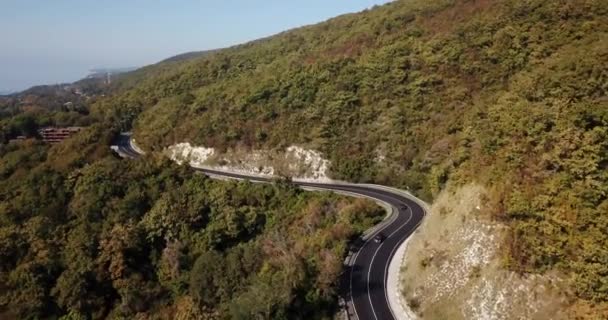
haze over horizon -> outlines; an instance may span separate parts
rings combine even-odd
[[[322,21],[341,14],[360,11],[378,4],[391,2],[387,0],[326,1],[316,0],[287,2],[276,0],[271,0],[255,3],[245,0],[234,0],[219,2],[187,0],[177,4],[165,0],[152,3],[144,0],[91,2],[61,0],[35,3],[37,10],[32,10],[34,2],[30,0],[6,0],[0,11],[0,37],[3,41],[3,48],[0,52],[0,93],[20,91],[36,85],[72,82],[85,77],[89,70],[97,68],[117,68],[142,66],[155,63],[171,56],[191,51],[207,50],[226,47],[268,36],[293,28]]]

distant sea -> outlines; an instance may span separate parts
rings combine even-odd
[[[0,96],[4,96],[21,92],[27,90],[32,87],[36,86],[40,86],[67,85],[78,81],[79,80],[90,78],[104,78],[108,76],[115,76],[119,74],[132,71],[138,69],[138,67],[128,67],[126,68],[98,68],[89,70],[88,74],[83,77],[75,78],[75,80],[69,80],[62,82],[42,82],[37,84],[33,84],[22,88],[15,88],[9,89],[11,84],[9,82],[9,88],[5,87],[4,89],[0,88]]]

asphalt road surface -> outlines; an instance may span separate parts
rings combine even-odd
[[[416,229],[425,215],[425,211],[417,202],[401,193],[392,192],[374,186],[350,184],[333,184],[302,182],[292,182],[300,187],[350,193],[370,197],[389,204],[395,208],[393,215],[383,222],[381,226],[365,239],[358,239],[351,249],[354,254],[350,264],[346,269],[341,280],[340,291],[342,297],[350,303],[349,316],[362,320],[385,320],[396,319],[389,304],[387,288],[387,281],[389,265],[397,249]],[[193,169],[208,175],[259,182],[271,182],[272,179],[198,168]],[[131,145],[129,135],[121,135],[115,143],[119,154],[131,158],[136,158],[142,156]],[[373,239],[376,234],[381,234],[385,240],[377,244]]]

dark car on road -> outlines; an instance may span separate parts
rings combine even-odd
[[[374,242],[377,243],[381,243],[383,242],[385,238],[384,235],[380,234],[377,234],[373,239]]]

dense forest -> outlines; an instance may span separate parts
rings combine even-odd
[[[522,273],[558,272],[567,278],[575,298],[608,310],[608,7],[604,0],[399,0],[389,4],[230,48],[165,62],[129,73],[105,89],[106,95],[86,102],[84,110],[39,110],[0,106],[0,181],[0,317],[29,318],[64,314],[66,319],[145,316],[163,318],[330,318],[335,310],[336,281],[348,241],[380,218],[379,209],[368,202],[348,200],[332,195],[302,193],[284,182],[270,186],[212,181],[162,160],[158,152],[175,143],[187,142],[223,150],[230,148],[279,150],[296,143],[322,152],[332,163],[331,172],[336,179],[387,184],[409,190],[430,201],[448,184],[480,183],[491,191],[485,203],[493,218],[509,226],[509,235],[503,244],[504,267]],[[47,123],[70,123],[90,126],[86,131],[53,148],[34,141],[6,144],[7,138]],[[133,162],[117,160],[107,148],[113,136],[123,130],[133,130],[138,142],[154,156]]]
[[[338,280],[349,242],[384,216],[383,210],[370,201],[349,199],[326,193],[303,192],[286,182],[264,185],[241,182],[214,181],[161,158],[132,161],[121,160],[110,154],[109,145],[113,132],[102,125],[94,125],[75,137],[51,148],[33,140],[0,146],[0,319],[31,319],[48,318],[75,319],[128,318],[189,319],[331,319],[336,312]]]
[[[371,181],[409,189],[429,201],[448,183],[479,183],[488,187],[492,193],[486,203],[494,218],[510,225],[510,235],[504,244],[504,267],[526,274],[556,270],[567,277],[577,297],[604,307],[608,301],[608,85],[608,7],[604,0],[448,0],[422,1],[408,0],[395,2],[360,13],[342,16],[317,25],[301,28],[176,64],[148,68],[123,83],[122,92],[93,106],[100,115],[121,127],[133,128],[138,142],[152,152],[183,141],[223,150],[229,148],[282,149],[293,143],[319,150],[331,161],[333,178],[355,181]]]

